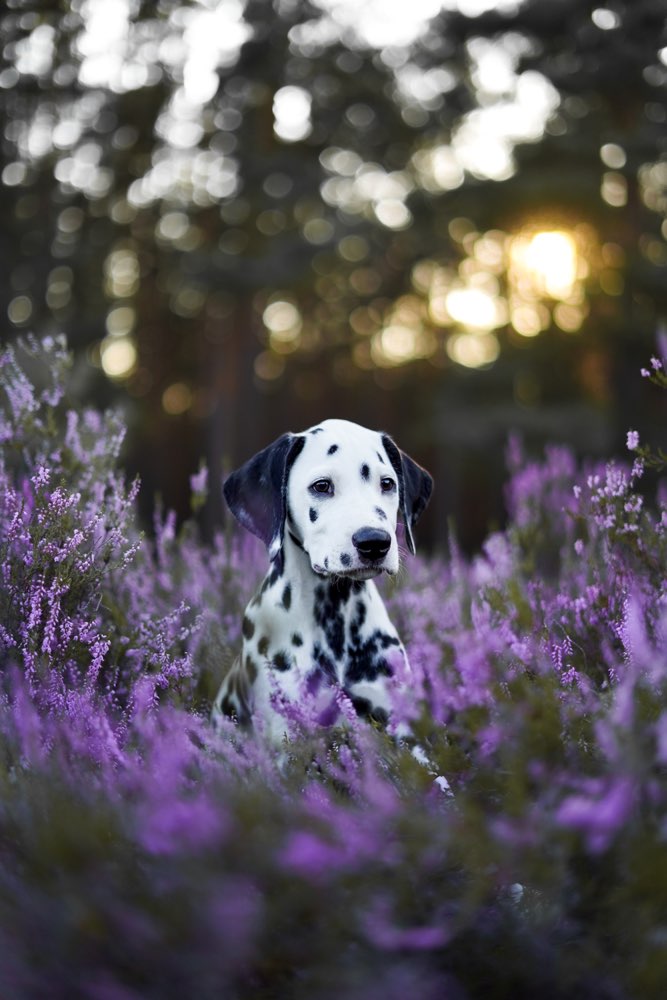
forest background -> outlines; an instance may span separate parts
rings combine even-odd
[[[189,512],[189,477],[204,459],[213,481],[286,429],[298,430],[333,414],[386,430],[435,474],[437,489],[421,538],[441,548],[453,521],[464,549],[475,550],[490,527],[503,523],[504,448],[510,432],[520,432],[531,451],[554,439],[574,446],[577,454],[601,457],[622,451],[628,426],[660,445],[665,427],[658,394],[634,377],[651,352],[667,309],[667,36],[661,0],[597,4],[588,0],[423,0],[409,4],[290,0],[6,2],[1,17],[0,311],[6,318],[2,335],[65,332],[77,359],[73,390],[82,401],[119,405],[130,428],[124,465],[142,478],[141,509],[148,515],[156,493],[181,516]],[[222,518],[220,491],[213,488],[201,520],[209,534]]]

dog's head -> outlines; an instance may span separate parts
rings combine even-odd
[[[259,453],[225,480],[224,495],[232,512],[242,524],[266,543],[271,560],[277,557],[282,548],[285,532],[307,552],[314,573],[365,579],[383,573],[396,574],[399,562],[396,527],[399,509],[404,522],[407,546],[414,553],[413,528],[429,500],[432,488],[431,475],[400,451],[390,437],[347,421],[327,420],[303,433],[284,435]]]

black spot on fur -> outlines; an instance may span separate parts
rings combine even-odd
[[[284,589],[282,599],[282,605],[286,611],[290,609],[292,596],[291,584],[287,583]]]
[[[352,591],[352,581],[343,579],[325,584],[317,584],[315,591],[314,617],[317,624],[323,631],[326,637],[329,648],[335,659],[342,658],[345,647],[345,619],[341,609],[347,602]]]
[[[309,518],[312,523],[315,523],[317,520],[319,515],[317,510],[314,508],[310,508],[309,511]]]
[[[268,651],[269,645],[269,638],[266,636],[264,636],[259,639],[257,646],[259,654],[266,657]]]
[[[361,639],[360,631],[366,615],[366,609],[362,602],[358,602],[357,611],[350,629],[350,640],[347,646],[346,655],[347,665],[345,675],[345,685],[352,685],[361,681],[373,681],[379,676],[392,676],[393,671],[383,654],[389,647],[398,645],[399,641],[395,636],[384,633],[377,629],[364,639]]]
[[[329,447],[327,455],[332,455],[337,451],[339,446],[335,444],[334,444]]]
[[[299,647],[303,645],[303,639],[300,633],[296,632],[291,636],[292,646]]]
[[[354,695],[349,692],[346,692],[359,716],[376,722],[384,727],[388,721],[388,714],[386,710],[378,706],[374,706],[368,699]]]
[[[387,519],[387,515],[385,511],[381,508],[376,506],[375,511],[375,512],[380,520],[386,521]]]
[[[265,579],[261,588],[261,593],[263,593],[275,584],[283,574],[284,567],[284,563],[281,552],[277,558],[275,559],[270,572]]]
[[[346,567],[350,565],[351,561],[351,556],[346,553],[342,553],[340,557],[341,564]]]
[[[233,699],[226,695],[220,706],[223,714],[237,722],[242,728],[251,728],[251,715],[245,704],[238,703]]]
[[[364,680],[373,680],[377,678],[379,661],[378,654],[379,650],[376,638],[372,635],[348,648],[348,662],[346,672],[346,682],[355,683]]]
[[[350,647],[357,648],[360,644],[360,631],[366,619],[367,612],[366,603],[362,600],[358,600],[355,611],[355,615],[350,624]]]
[[[291,658],[285,651],[278,651],[272,658],[272,664],[275,669],[283,672],[291,668],[292,662]]]
[[[380,646],[384,649],[388,648],[392,646],[396,646],[400,645],[399,639],[395,636],[393,636],[382,633],[380,639]]]
[[[382,456],[379,452],[376,452],[377,456],[381,464],[386,464]]]
[[[370,474],[370,468],[365,462],[361,467],[361,476],[364,481],[368,481]]]
[[[334,662],[322,648],[318,642],[313,645],[312,658],[313,662],[316,666],[316,671],[309,680],[309,688],[311,688],[311,693],[316,693],[319,687],[319,682],[323,678],[329,683],[337,684],[337,676]]]
[[[245,661],[245,669],[247,677],[251,684],[254,684],[257,676],[257,666],[251,656],[247,655]]]
[[[317,427],[310,431],[310,433],[314,435],[315,434],[323,432],[323,428],[319,427]]]
[[[325,557],[324,562],[324,568],[327,569],[328,569],[329,561],[328,557]]]
[[[289,535],[291,539],[295,544],[299,548],[303,550],[303,545],[300,539],[291,531],[289,531]]]
[[[351,626],[354,627],[358,630],[362,627],[365,622],[367,614],[367,610],[366,603],[362,600],[358,600],[356,604],[355,615]]]
[[[245,639],[250,640],[254,634],[255,630],[255,625],[247,615],[244,615],[242,623],[242,633]]]
[[[236,720],[240,726],[250,728],[252,724],[250,709],[247,696],[247,676],[242,678],[235,666],[226,678],[227,690],[220,704],[221,711],[229,717]],[[246,661],[246,671],[250,673],[248,661]]]

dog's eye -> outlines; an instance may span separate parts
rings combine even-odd
[[[389,493],[394,491],[396,487],[395,481],[391,478],[387,477],[383,477],[380,482],[382,493]]]
[[[334,490],[332,480],[325,478],[321,478],[310,485],[310,492],[321,495],[333,495]]]

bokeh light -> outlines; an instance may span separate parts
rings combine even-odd
[[[310,134],[312,126],[310,118],[311,110],[311,96],[306,90],[300,87],[290,85],[279,89],[275,94],[273,103],[274,123],[274,131],[279,138],[286,142],[296,142],[305,138]]]
[[[468,368],[481,368],[492,364],[499,357],[500,347],[497,337],[491,333],[469,333],[453,334],[447,341],[447,352],[450,358],[458,364]]]
[[[103,339],[100,345],[100,361],[105,374],[111,379],[120,380],[128,378],[134,370],[137,362],[137,349],[134,341],[130,336],[124,335],[117,336],[109,335]]]
[[[503,324],[504,316],[500,306],[500,299],[481,289],[472,287],[464,288],[453,288],[447,295],[445,301],[448,314],[456,322],[464,326],[480,330],[490,330]]]
[[[184,382],[180,381],[171,384],[162,392],[162,405],[164,412],[171,416],[180,416],[186,413],[191,407],[193,400],[193,395],[190,386]]]
[[[281,299],[276,299],[265,307],[262,318],[264,325],[269,333],[269,341],[272,348],[277,352],[283,354],[292,352],[298,347],[302,328],[302,321],[300,312],[294,303]]]

